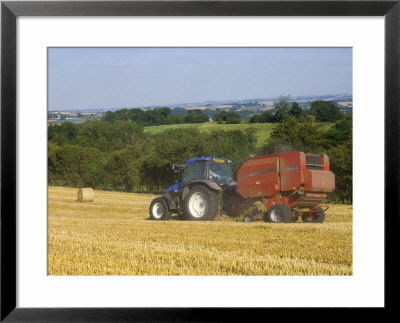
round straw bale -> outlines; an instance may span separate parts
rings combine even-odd
[[[93,202],[94,200],[94,192],[92,188],[80,188],[78,191],[78,201],[81,202]]]

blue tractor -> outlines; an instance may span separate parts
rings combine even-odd
[[[152,201],[149,210],[151,220],[170,220],[172,212],[185,219],[197,221],[208,220],[212,220],[221,210],[222,206],[223,194],[230,191],[234,192],[236,188],[236,184],[233,180],[231,165],[232,161],[224,158],[208,157],[203,157],[188,160],[184,165],[174,165],[173,168],[176,173],[180,174],[183,169],[183,175],[180,180],[174,185],[168,188],[166,192]]]

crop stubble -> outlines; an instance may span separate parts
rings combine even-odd
[[[260,221],[249,223],[243,223],[233,219],[220,217],[211,222],[200,222],[182,221],[176,219],[158,222],[148,220],[148,207],[154,195],[98,191],[95,191],[95,201],[88,203],[75,202],[77,189],[49,187],[48,206],[48,274],[53,275],[352,275],[352,207],[345,205],[334,205],[328,210],[324,224],[308,224],[300,222],[291,224],[271,224]]]

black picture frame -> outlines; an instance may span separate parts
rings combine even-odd
[[[1,313],[1,322],[81,322],[92,321],[107,322],[152,321],[156,322],[167,321],[235,321],[239,319],[238,311],[252,311],[251,316],[263,315],[263,309],[239,309],[217,308],[212,309],[178,308],[24,308],[16,307],[17,292],[16,287],[16,188],[16,80],[16,19],[20,16],[385,16],[385,184],[385,188],[371,188],[385,191],[385,205],[381,207],[385,217],[385,309],[395,309],[396,304],[390,290],[398,286],[398,273],[395,273],[400,222],[399,211],[400,149],[399,145],[400,95],[400,1],[367,1],[276,1],[263,0],[259,1],[86,1],[70,2],[48,1],[44,2],[2,1],[1,6],[1,282]]]

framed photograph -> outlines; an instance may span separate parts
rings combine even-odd
[[[399,1],[263,1],[73,1],[2,1],[1,10],[1,320],[6,322],[29,321],[184,321],[235,320],[237,308],[248,312],[280,307],[391,308],[394,304],[388,290],[397,283],[392,256],[398,241],[399,108],[400,6]]]

